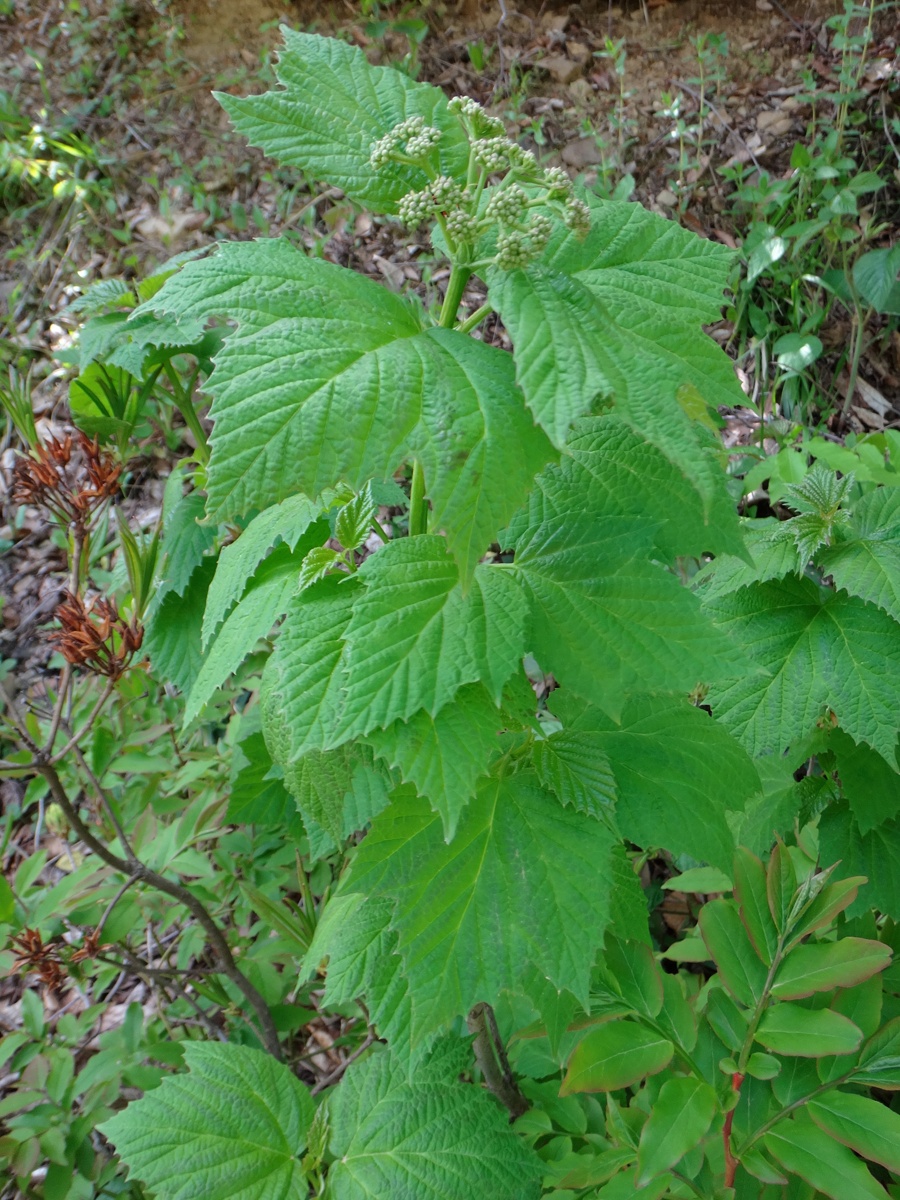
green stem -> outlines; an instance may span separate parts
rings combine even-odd
[[[832,1090],[849,1081],[853,1074],[852,1070],[842,1076],[823,1084],[812,1092],[794,1101],[772,1117],[750,1135],[736,1152],[736,1156],[739,1160],[760,1138],[784,1118],[820,1095]]]
[[[471,267],[453,263],[447,288],[439,319],[439,326],[446,328],[452,328],[456,321],[457,312],[466,286],[472,274]]]
[[[849,273],[845,272],[853,296],[854,308],[852,323],[853,348],[849,373],[849,379],[841,413],[842,421],[845,421],[850,410],[855,392],[864,341],[864,335],[865,323],[867,314],[863,314],[858,299],[851,283]]]
[[[409,535],[414,536],[427,533],[428,511],[427,504],[425,500],[425,484],[424,473],[420,463],[417,460],[414,464],[411,485],[409,519]]]
[[[484,319],[494,311],[490,303],[486,303],[477,309],[462,322],[457,326],[457,330],[463,333],[467,333],[478,326]]]
[[[165,373],[172,387],[172,396],[173,402],[193,434],[197,445],[197,452],[203,462],[208,462],[210,453],[207,436],[197,413],[190,395],[182,386],[174,367],[170,362],[165,365]]]

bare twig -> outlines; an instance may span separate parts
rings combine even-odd
[[[316,1095],[339,1080],[350,1065],[358,1059],[377,1039],[374,1033],[369,1032],[363,1042],[348,1058],[344,1060],[330,1073],[318,1082],[311,1090],[311,1095]]]
[[[80,743],[84,736],[88,733],[115,687],[115,679],[111,678],[107,680],[105,688],[95,704],[91,712],[82,725],[71,737],[64,747],[50,757],[51,765],[59,762]],[[47,751],[52,753],[52,747],[56,734],[56,729],[54,729],[46,747]]]
[[[224,935],[203,904],[185,886],[154,871],[136,857],[106,794],[91,772],[89,776],[116,831],[125,857],[120,857],[108,849],[84,823],[68,795],[54,766],[48,762],[38,762],[34,766],[47,782],[52,795],[80,840],[103,861],[126,876],[132,876],[170,896],[186,907],[202,927],[225,975],[235,984],[255,1013],[260,1026],[262,1041],[268,1051],[279,1060],[283,1058],[277,1031],[270,1012],[262,996],[237,966]]]

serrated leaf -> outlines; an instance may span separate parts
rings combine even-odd
[[[486,773],[491,760],[500,748],[498,736],[503,718],[482,685],[472,684],[459,689],[452,703],[445,706],[434,717],[422,709],[405,722],[398,721],[369,735],[368,740],[378,756],[400,771],[403,781],[414,784],[419,795],[427,799],[442,818],[447,842],[454,837],[460,813],[474,793],[477,780]]]
[[[146,624],[143,648],[150,660],[153,672],[160,678],[171,682],[184,693],[189,690],[202,665],[201,628],[208,590],[216,567],[216,559],[207,555],[195,569],[182,596],[170,590],[158,604],[153,604]]]
[[[639,1145],[637,1186],[643,1186],[660,1173],[674,1166],[703,1139],[710,1127],[718,1106],[715,1090],[707,1083],[695,1077],[669,1079],[663,1085],[653,1105],[650,1116],[641,1133]]]
[[[823,861],[841,861],[842,871],[866,877],[868,881],[849,911],[849,916],[857,915],[871,907],[896,921],[900,921],[900,817],[878,825],[863,834],[846,805],[829,805],[820,818],[820,844]]]
[[[207,552],[212,549],[216,535],[215,526],[200,524],[205,514],[205,500],[201,492],[192,492],[180,499],[164,524],[162,548],[165,554],[163,570],[157,586],[160,600],[169,590],[182,596],[193,572]]]
[[[268,635],[277,619],[285,613],[297,588],[297,581],[302,559],[283,545],[271,555],[258,570],[244,596],[231,611],[211,643],[186,699],[184,721],[185,728],[204,709],[219,688],[224,685],[254,648],[258,640]]]
[[[777,999],[797,999],[821,991],[853,987],[887,967],[891,959],[891,948],[874,940],[846,937],[832,943],[799,945],[788,955],[778,971],[770,992]]]
[[[163,1200],[252,1200],[264,1195],[274,1200],[304,1193],[307,1187],[300,1161],[315,1107],[308,1091],[286,1067],[265,1053],[240,1046],[186,1041],[183,1050],[190,1073],[166,1076],[159,1088],[149,1092],[100,1127],[135,1176]]]
[[[297,592],[302,592],[327,576],[341,559],[338,552],[326,546],[317,546],[309,550],[305,556],[300,566],[296,587]]]
[[[750,584],[780,579],[796,571],[797,559],[793,545],[788,541],[777,539],[774,535],[782,523],[773,518],[744,520],[740,525],[745,552],[750,557],[751,563],[733,553],[722,554],[700,571],[694,582],[704,601],[723,596],[727,596]]]
[[[652,532],[654,545],[668,562],[681,555],[712,553],[743,555],[743,538],[733,503],[726,490],[722,475],[721,486],[708,515],[695,488],[649,440],[632,430],[617,414],[580,418],[571,429],[560,465],[547,467],[538,477],[527,506],[531,524],[571,510],[571,497],[578,494],[581,511],[600,517],[631,516],[638,510]]]
[[[900,491],[893,488],[877,488],[854,505],[852,529],[842,531],[833,544],[822,549],[816,556],[816,562],[833,580],[836,587],[880,607],[896,621],[900,621]]]
[[[900,673],[900,627],[881,611],[859,599],[821,588],[810,579],[791,577],[780,582],[752,585],[731,596],[710,600],[706,606],[720,627],[747,650],[760,670],[748,672],[726,684],[714,684],[709,697],[715,713],[755,756],[781,753],[792,743],[809,734],[828,710],[834,713],[840,726],[858,742],[865,741],[890,761],[896,751],[900,704],[896,681]]]
[[[630,1021],[616,1020],[602,1025],[588,1033],[579,1043],[569,1059],[568,1068],[560,1089],[561,1096],[577,1092],[608,1092],[631,1086],[649,1075],[656,1074],[667,1066],[674,1054],[673,1044],[658,1034]]]
[[[540,1193],[541,1161],[509,1127],[506,1116],[483,1089],[459,1082],[458,1072],[417,1070],[409,1075],[394,1066],[386,1050],[378,1047],[365,1059],[351,1066],[330,1099],[331,1135],[330,1150],[335,1160],[329,1171],[329,1194],[336,1200],[378,1200],[389,1196],[397,1200],[444,1200],[489,1194],[497,1200],[534,1200]]]
[[[865,744],[858,745],[839,729],[830,734],[829,745],[836,756],[842,793],[848,801],[860,833],[865,835],[877,826],[893,819],[900,813],[900,775],[896,769],[897,755],[895,750],[893,765]]]
[[[260,563],[280,544],[285,543],[292,552],[302,537],[334,497],[327,494],[315,502],[304,496],[291,496],[282,502],[267,509],[252,520],[236,540],[223,548],[219,555],[217,570],[209,591],[203,625],[204,647],[233,606],[241,597]]]
[[[755,767],[741,746],[710,715],[686,702],[637,696],[625,704],[618,724],[595,707],[566,701],[563,688],[551,695],[550,704],[572,731],[591,731],[600,736],[599,746],[609,759],[617,784],[616,821],[623,836],[645,848],[662,845],[674,853],[690,853],[729,870],[735,846],[724,814],[726,807],[737,810],[760,787]]]
[[[356,600],[346,632],[347,649],[340,722],[340,738],[354,737],[411,717],[421,709],[435,717],[462,685],[483,680],[495,697],[519,663],[524,650],[524,602],[516,594],[515,582],[498,567],[478,566],[470,593],[463,597],[456,565],[447,553],[445,540],[431,534],[393,541],[366,560],[357,574],[367,587]]]
[[[510,355],[451,329],[424,328],[413,305],[371,280],[304,254],[284,239],[224,244],[211,259],[193,262],[169,280],[152,302],[154,308],[233,320],[239,328],[227,337],[207,386],[214,396],[208,489],[210,510],[221,520],[272,504],[297,491],[313,497],[343,481],[358,489],[371,480],[387,479],[402,462],[415,458],[422,463],[435,526],[444,529],[465,581],[496,535],[526,497],[535,473],[554,455],[548,440],[533,424],[516,384]]]
[[[651,942],[648,927],[648,901],[630,857],[621,843],[613,847],[611,858],[611,877],[612,881],[610,925],[619,935],[649,946]]]
[[[284,44],[275,73],[283,89],[240,99],[224,93],[215,93],[240,134],[283,164],[299,168],[317,180],[331,184],[366,207],[381,212],[396,213],[397,203],[408,191],[424,188],[430,177],[419,167],[392,163],[375,172],[369,161],[372,144],[409,116],[423,115],[427,124],[441,129],[440,173],[465,179],[468,147],[459,123],[448,111],[446,97],[439,88],[412,80],[409,75],[389,67],[372,67],[359,48],[337,39],[307,34],[282,25]]]
[[[780,1122],[763,1138],[764,1146],[786,1170],[798,1175],[818,1190],[834,1200],[847,1200],[852,1196],[856,1200],[888,1200],[888,1194],[850,1150],[836,1142],[813,1123],[807,1115],[799,1114],[788,1120]]]
[[[273,764],[261,731],[257,731],[244,738],[236,745],[233,753],[227,818],[230,822],[245,824],[276,825],[283,824],[302,833],[302,825],[297,815],[295,803],[285,787],[280,771]]]
[[[313,750],[322,750],[328,745],[334,731],[342,695],[344,642],[343,637],[361,586],[358,580],[331,576],[295,597],[289,605],[275,649],[264,669],[262,694],[265,726],[269,715],[278,716],[281,732],[279,736],[280,756],[288,763]]]
[[[367,483],[365,487],[337,512],[335,524],[335,536],[345,550],[354,551],[365,541],[369,533],[373,518],[377,516],[378,506],[372,495],[371,483]]]
[[[341,846],[344,835],[344,797],[351,787],[354,762],[350,748],[342,747],[329,752],[309,751],[297,763],[282,764],[285,785],[293,797],[304,820],[310,817],[329,834],[337,846]]]
[[[896,1174],[900,1174],[900,1115],[881,1103],[863,1096],[834,1090],[810,1101],[806,1109],[818,1126],[831,1136],[866,1158],[880,1163]]]
[[[625,420],[660,448],[690,480],[708,505],[721,486],[719,472],[703,438],[675,399],[680,386],[691,383],[710,405],[734,404],[738,388],[725,354],[701,331],[700,324],[718,319],[729,263],[729,253],[648,212],[639,205],[602,201],[587,193],[593,227],[584,242],[562,228],[555,232],[543,257],[524,270],[489,272],[489,296],[513,339],[519,381],[536,416],[557,446],[563,444],[570,421],[587,412],[597,397],[614,396]]]
[[[552,673],[558,680],[618,716],[624,694],[637,691],[689,692],[700,679],[727,672],[733,649],[718,630],[703,617],[694,597],[670,574],[649,560],[649,532],[644,524],[624,517],[597,521],[579,514],[576,494],[572,495],[572,513],[550,519],[524,533],[517,543],[514,570],[530,598],[532,615],[532,650],[544,670]]]
[[[563,805],[570,805],[577,810],[602,820],[611,820],[617,795],[616,782],[608,758],[602,748],[599,736],[588,732],[575,732],[561,731],[535,743],[532,759],[535,770],[543,786],[555,795]]]
[[[862,1031],[843,1015],[826,1009],[812,1010],[790,1002],[781,1002],[767,1009],[764,1013],[756,1034],[756,1040],[773,1053],[785,1056],[819,1058],[828,1055],[848,1055],[857,1049],[862,1039]]]
[[[515,990],[529,962],[561,989],[566,988],[585,1002],[591,965],[609,916],[609,897],[603,885],[614,837],[600,822],[565,809],[539,787],[535,778],[524,772],[506,779],[485,781],[462,813],[453,843],[444,842],[442,823],[427,803],[401,790],[356,852],[346,890],[396,898],[395,922],[406,974],[415,996],[417,1034],[439,1028],[480,1001],[494,1002],[502,990]],[[482,952],[488,938],[491,954]]]

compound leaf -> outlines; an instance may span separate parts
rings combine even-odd
[[[184,1054],[190,1073],[167,1076],[160,1085],[103,1124],[102,1130],[135,1175],[161,1200],[193,1200],[202,1195],[205,1200],[256,1200],[263,1195],[272,1200],[288,1200],[303,1193],[307,1187],[300,1160],[316,1108],[308,1092],[287,1067],[263,1052],[240,1046],[185,1041]]]

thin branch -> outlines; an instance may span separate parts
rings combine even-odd
[[[188,909],[205,931],[210,945],[218,958],[222,971],[236,986],[253,1009],[259,1022],[263,1045],[280,1062],[283,1057],[276,1027],[264,999],[238,967],[222,932],[205,907],[185,886],[154,871],[136,857],[112,808],[109,799],[91,772],[89,775],[120,839],[125,858],[115,855],[85,825],[67,793],[54,766],[49,763],[38,763],[35,768],[47,781],[52,795],[80,840],[103,861],[126,876],[132,876],[170,896]]]
[[[362,1043],[348,1058],[341,1062],[337,1068],[318,1082],[311,1090],[311,1095],[317,1095],[326,1088],[338,1082],[350,1065],[358,1059],[377,1039],[375,1034],[370,1031]]]
[[[70,664],[66,663],[61,672],[58,687],[58,694],[52,717],[50,730],[44,748],[46,753],[52,754],[53,747],[62,718],[64,708],[72,677]]]
[[[109,679],[101,695],[95,704],[90,714],[80,728],[61,750],[52,755],[50,762],[54,764],[62,760],[82,739],[90,730],[115,687],[115,679]],[[54,728],[46,747],[47,752],[52,752],[52,748],[56,735],[56,728]],[[56,713],[53,718],[56,722]]]

